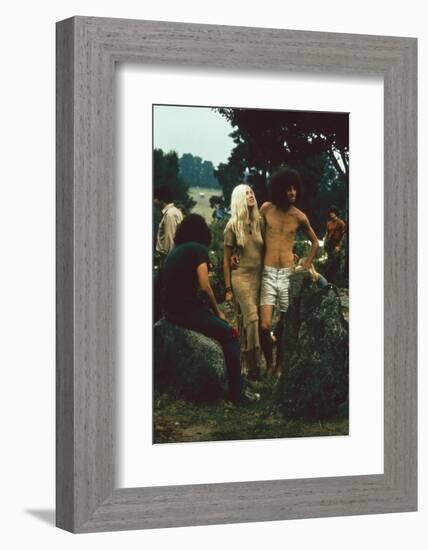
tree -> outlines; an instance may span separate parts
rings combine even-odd
[[[220,186],[214,174],[214,167],[211,161],[207,161],[198,156],[194,156],[190,153],[185,153],[179,160],[179,165],[180,175],[188,185],[210,188],[216,188]]]
[[[243,173],[247,169],[249,173],[247,180],[253,187],[259,204],[264,202],[268,196],[268,177],[281,166],[286,165],[297,169],[302,177],[304,192],[300,197],[298,202],[308,215],[316,230],[322,233],[328,206],[334,202],[340,209],[347,211],[347,195],[349,174],[348,117],[347,113],[335,113],[220,108],[216,110],[229,121],[233,127],[232,137],[235,145],[226,165],[221,166],[225,174]],[[233,183],[230,178],[222,178],[218,175],[226,200],[230,195],[231,189],[240,181],[236,177]]]
[[[215,178],[214,173],[214,167],[211,161],[203,161],[201,166],[200,179],[202,186],[211,187],[217,187],[219,186],[217,178]]]
[[[308,216],[315,231],[319,235],[324,234],[327,214],[327,210],[332,204],[336,205],[338,209],[346,212],[347,208],[347,200],[346,202],[347,191],[342,176],[338,174],[337,170],[326,153],[322,153],[307,157],[303,160],[295,163],[294,167],[298,170],[301,176],[303,189],[298,200],[298,205]]]
[[[153,181],[154,187],[169,186],[173,193],[173,200],[178,206],[182,207],[184,211],[190,211],[196,203],[188,194],[188,188],[183,179],[179,174],[179,163],[177,154],[174,150],[165,154],[161,149],[155,149],[153,155]]]
[[[209,203],[211,208],[215,208],[217,206],[224,206],[224,197],[221,195],[212,195],[209,199]]]
[[[241,181],[243,177],[243,173],[238,166],[230,163],[226,164],[224,163],[220,163],[214,173],[215,176],[219,182],[221,187],[222,187],[225,204],[230,204],[230,200],[232,191],[235,186]]]
[[[349,166],[349,130],[348,115],[343,113],[288,111],[252,109],[240,109],[220,108],[216,110],[228,120],[235,129],[231,135],[236,145],[233,153],[236,161],[243,161],[248,166],[271,172],[281,164],[297,162],[308,156],[325,153],[330,157],[330,161],[344,178],[348,178]]]

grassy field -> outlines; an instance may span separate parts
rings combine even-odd
[[[306,422],[302,420],[287,420],[275,409],[273,395],[275,382],[271,380],[264,380],[253,385],[254,389],[261,394],[261,401],[235,404],[223,401],[209,405],[195,405],[186,401],[169,399],[167,395],[158,396],[155,401],[154,414],[154,443],[166,443],[262,439],[331,436],[348,435],[348,418],[345,410],[336,417],[322,422]]]
[[[203,216],[209,225],[212,221],[212,215],[213,211],[209,204],[209,200],[212,195],[221,195],[222,192],[220,188],[211,188],[189,187],[189,194],[193,200],[197,203],[192,210],[192,212]],[[201,194],[205,195],[202,197],[199,195]]]

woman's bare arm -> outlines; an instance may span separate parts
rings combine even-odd
[[[233,250],[232,246],[224,245],[224,249],[223,266],[225,286],[227,288],[231,288],[231,258]]]

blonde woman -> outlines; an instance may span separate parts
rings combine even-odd
[[[231,217],[224,231],[224,274],[226,290],[225,300],[229,302],[234,301],[236,306],[237,312],[238,329],[241,349],[241,366],[250,379],[258,379],[260,375],[260,349],[258,309],[261,279],[263,268],[263,255],[264,251],[262,222],[253,190],[247,184],[240,184],[234,188],[231,198]],[[238,268],[231,271],[231,256],[236,254],[239,258]]]

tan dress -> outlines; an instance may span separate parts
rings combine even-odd
[[[262,219],[260,219],[255,228],[251,228],[250,223],[245,226],[246,239],[244,247],[238,246],[235,235],[229,224],[225,228],[224,244],[233,248],[233,253],[237,253],[239,257],[239,267],[231,272],[231,282],[235,301],[241,352],[241,367],[251,377],[257,377],[260,372],[260,351],[259,328],[259,317],[258,313],[261,279],[263,268],[263,256],[264,252]]]

